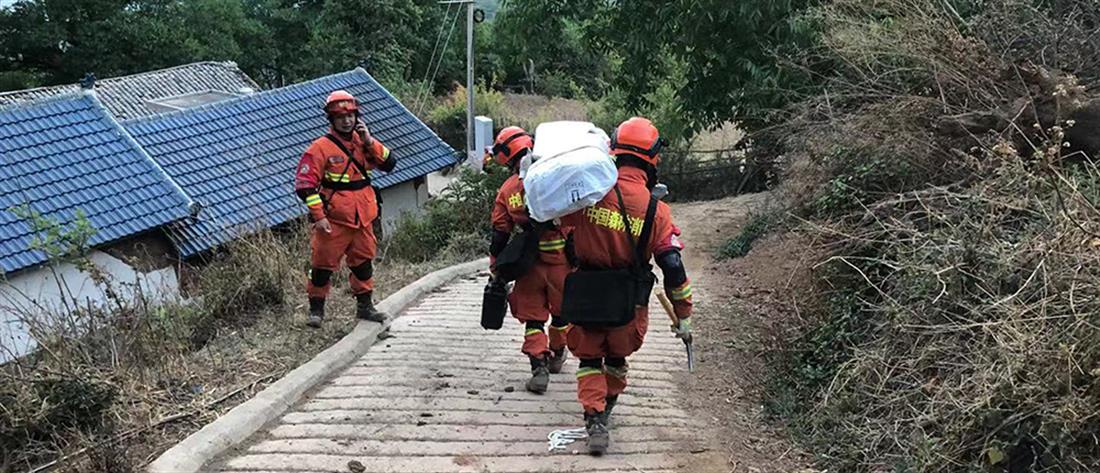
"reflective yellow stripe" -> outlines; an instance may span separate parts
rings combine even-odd
[[[669,298],[676,300],[682,300],[686,299],[692,295],[692,289],[689,283],[683,287],[679,289],[673,290],[669,292]]]
[[[525,333],[525,336],[530,336],[536,334],[541,334],[543,330],[537,329],[532,329],[527,329]]]
[[[330,173],[326,173],[326,177],[329,181],[336,182],[340,182],[344,183],[351,182],[350,176],[346,174]]]
[[[578,380],[579,379],[588,376],[594,375],[603,374],[603,371],[599,369],[587,367],[578,369],[576,376]]]
[[[548,240],[539,242],[539,249],[545,251],[551,251],[560,250],[565,248],[565,239],[559,239],[557,240]]]
[[[363,179],[352,180],[350,175],[344,174],[330,173],[326,173],[326,180],[330,182],[346,183],[353,182],[357,182]],[[367,175],[368,177],[373,173],[368,169]]]
[[[566,332],[570,329],[570,325],[564,325],[566,326],[559,327],[555,326],[551,326],[551,329],[559,331]]]
[[[319,194],[313,194],[306,197],[305,202],[307,206],[313,207],[317,206],[322,205],[322,200]]]
[[[383,146],[382,160],[384,161],[389,158],[390,152],[390,151],[387,147]]]

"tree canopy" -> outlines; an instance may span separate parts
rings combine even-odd
[[[434,0],[24,0],[0,10],[0,90],[74,82],[89,71],[106,78],[202,60],[232,60],[264,86],[278,86],[361,65],[389,86],[420,88],[427,79],[436,93],[464,77],[460,6],[441,6]],[[725,0],[513,0],[500,3],[493,20],[478,27],[478,78],[489,87],[518,87],[547,95],[604,100],[612,114],[655,113],[667,115],[667,123],[686,134],[735,119],[748,128],[762,126],[809,81],[792,53],[813,44],[813,25],[803,14],[816,0],[748,0],[731,3]],[[448,39],[452,46],[440,54]]]

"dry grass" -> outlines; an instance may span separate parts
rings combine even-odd
[[[713,130],[706,130],[701,132],[693,138],[690,149],[694,150],[709,151],[716,150],[727,150],[732,149],[739,145],[745,136],[745,132],[733,122],[726,122],[719,127]],[[703,159],[717,155],[717,153],[709,153],[699,158]]]
[[[1073,137],[1076,117],[1089,115],[1090,94],[1078,79],[1046,66],[1060,62],[1053,57],[1029,57],[1029,47],[1008,51],[990,37],[1013,36],[1020,45],[1050,37],[1045,27],[1065,22],[988,22],[1025,9],[1033,16],[1054,15],[1050,10],[1017,1],[979,3],[980,13],[966,18],[943,2],[927,0],[841,1],[816,10],[825,32],[816,59],[833,63],[821,94],[802,102],[785,142],[797,157],[784,189],[806,229],[828,239],[830,256],[816,267],[820,293],[828,301],[780,357],[771,407],[789,418],[821,462],[840,471],[886,472],[1041,471],[1097,471],[1100,467],[1100,384],[1096,382],[1100,360],[1100,276],[1096,269],[1100,253],[1100,170]],[[1087,2],[1064,2],[1067,18],[1086,18]],[[1074,50],[1073,57],[1100,58],[1100,50]]]
[[[521,126],[533,134],[538,124],[549,121],[568,120],[584,121],[588,119],[585,102],[578,100],[534,95],[505,93],[504,102],[498,116],[494,117],[495,125],[498,129],[512,125]]]

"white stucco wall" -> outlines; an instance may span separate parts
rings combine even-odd
[[[428,174],[426,178],[428,194],[431,198],[440,195],[446,187],[450,185],[458,175],[457,170],[453,170],[445,175],[442,171],[438,171]]]
[[[104,287],[96,283],[90,275],[71,264],[64,263],[52,270],[47,266],[40,266],[10,276],[0,282],[0,364],[30,352],[36,345],[24,321],[32,321],[35,327],[68,326],[74,301],[78,301],[82,308],[107,306],[110,302]],[[112,290],[119,295],[124,304],[132,302],[139,289],[153,302],[179,299],[179,283],[175,270],[170,267],[145,273],[138,271],[123,261],[100,251],[93,251],[89,257],[95,267],[106,276]]]
[[[383,210],[382,221],[384,231],[389,231],[394,228],[402,214],[409,213],[419,214],[423,205],[428,199],[428,187],[423,181],[413,180],[382,189]]]

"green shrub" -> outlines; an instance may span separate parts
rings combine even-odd
[[[907,160],[898,158],[891,160],[885,157],[876,156],[873,149],[862,150],[836,146],[825,159],[823,165],[828,167],[828,173],[833,176],[822,188],[812,205],[812,212],[820,216],[836,215],[856,209],[894,190],[906,190],[923,185],[925,178],[919,174],[910,172]]]
[[[621,123],[634,115],[627,109],[625,92],[617,88],[611,88],[601,97],[597,100],[593,100],[587,104],[587,114],[591,122],[605,131],[609,134]]]
[[[538,77],[535,87],[535,92],[540,95],[551,97],[558,97],[571,99],[574,98],[583,97],[584,93],[569,74],[562,72],[553,71],[544,73]]]
[[[491,232],[491,212],[497,191],[510,174],[502,168],[493,168],[491,172],[484,173],[462,168],[459,177],[452,182],[442,195],[429,202],[420,215],[404,215],[383,246],[387,249],[384,257],[413,262],[424,262],[432,259],[449,248],[451,252],[457,251],[472,255],[482,255],[487,253],[489,236]],[[462,247],[454,246],[461,242]]]
[[[456,86],[453,92],[445,98],[427,114],[427,121],[431,128],[446,142],[456,149],[465,149],[466,143],[467,96],[465,86]],[[504,99],[501,93],[479,85],[476,89],[474,100],[475,115],[482,115],[496,118],[502,114]]]
[[[735,258],[747,255],[751,249],[754,242],[766,234],[770,227],[774,224],[777,217],[771,214],[757,214],[750,217],[749,222],[744,225],[738,235],[728,241],[719,248],[718,253],[719,258]]]

